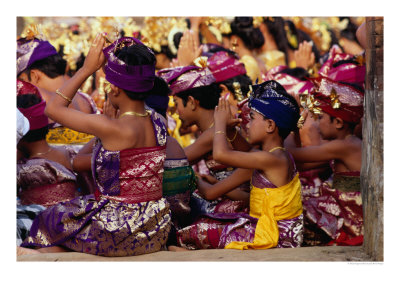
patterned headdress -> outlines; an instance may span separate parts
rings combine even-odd
[[[35,62],[42,59],[58,54],[55,48],[47,41],[41,40],[36,38],[30,39],[26,38],[22,38],[17,40],[17,76],[22,72],[28,68]]]
[[[344,121],[351,123],[358,123],[363,115],[363,106],[364,94],[358,90],[349,85],[340,83],[327,78],[321,77],[313,80],[316,88],[311,95],[318,103],[318,108],[331,116],[340,118]]]
[[[166,81],[169,85],[173,95],[183,91],[203,86],[207,86],[211,84],[216,81],[215,77],[212,75],[211,71],[207,68],[203,68],[195,66],[187,66],[183,67],[169,68],[158,71],[158,75]]]
[[[214,54],[208,59],[207,63],[208,67],[212,73],[216,80],[216,82],[221,82],[236,76],[246,74],[246,70],[244,64],[242,63],[232,55],[230,55],[224,51],[219,51]]]
[[[30,130],[33,130],[45,127],[48,123],[48,119],[44,112],[46,106],[46,102],[42,100],[42,101],[28,108],[18,108],[21,113],[27,118],[29,122],[29,126]],[[33,85],[27,82],[17,80],[17,96],[28,94],[32,94],[38,96],[41,100],[42,98],[37,88]]]
[[[349,54],[343,53],[339,47],[336,45],[331,48],[327,61],[320,67],[319,74],[322,76],[327,77],[335,81],[340,81],[350,83],[354,83],[364,88],[365,83],[366,67],[363,60],[364,60],[362,55],[355,57]]]
[[[154,86],[155,72],[155,64],[149,65],[128,65],[116,57],[115,52],[119,49],[131,46],[135,44],[143,44],[137,39],[130,37],[124,37],[117,40],[103,50],[103,52],[107,60],[104,69],[106,80],[118,87],[122,89],[134,92],[146,92],[151,90]],[[148,51],[152,53],[152,52],[148,47]]]
[[[274,120],[278,128],[290,130],[295,129],[299,116],[299,111],[295,104],[290,101],[291,97],[279,83],[273,80],[270,80],[257,85],[252,86],[253,91],[249,99],[249,107],[266,117],[266,118]]]
[[[314,86],[313,83],[307,80],[301,80],[295,77],[285,73],[282,73],[282,71],[288,68],[285,66],[278,66],[271,69],[263,76],[263,80],[267,81],[268,80],[274,80],[281,84],[290,95],[295,95],[311,91]]]

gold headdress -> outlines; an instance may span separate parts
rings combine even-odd
[[[180,31],[184,31],[188,28],[186,22],[184,18],[174,17],[145,17],[144,22],[144,26],[140,32],[142,36],[142,42],[148,47],[153,49],[157,52],[160,52],[162,46],[169,46],[172,53],[176,55],[177,50],[173,42],[173,37],[176,32]]]

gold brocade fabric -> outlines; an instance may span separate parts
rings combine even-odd
[[[248,55],[244,55],[239,61],[243,63],[245,66],[246,71],[248,76],[249,76],[253,83],[254,84],[258,77],[258,81],[261,82],[262,76],[261,78],[261,73],[257,62],[252,56]]]
[[[54,127],[56,128],[49,129],[49,131],[46,137],[46,141],[50,144],[85,144],[91,140],[94,136],[89,134],[80,132],[64,127]]]
[[[264,63],[266,67],[267,70],[269,70],[277,66],[284,65],[286,65],[285,58],[285,54],[282,52],[278,50],[269,50],[271,51],[267,51],[258,56]]]
[[[225,249],[238,249],[242,250],[247,249],[266,249],[276,247],[279,239],[279,230],[277,221],[287,219],[292,219],[301,215],[303,211],[301,195],[301,185],[298,173],[289,184],[276,188],[258,188],[252,185],[250,196],[250,216],[258,218],[253,242],[232,242],[225,246]]]

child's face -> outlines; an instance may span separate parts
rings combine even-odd
[[[322,114],[318,116],[319,122],[319,130],[322,138],[327,140],[334,139],[336,135],[336,129],[333,122],[331,120],[330,115],[327,114],[323,112]]]
[[[247,125],[248,127],[248,137],[249,143],[254,145],[259,143],[262,142],[265,136],[265,121],[266,121],[263,116],[259,113],[251,109],[250,114],[250,121]]]
[[[177,113],[178,113],[179,117],[179,118],[182,122],[182,128],[185,128],[193,124],[193,123],[190,117],[191,113],[191,111],[189,103],[186,104],[186,106],[184,106],[182,98],[178,97],[179,96],[175,96],[173,97]]]

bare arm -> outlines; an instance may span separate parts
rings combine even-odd
[[[74,171],[80,172],[85,171],[90,171],[91,169],[91,162],[93,147],[95,143],[96,138],[91,139],[86,145],[82,147],[75,157],[74,157],[72,165]]]
[[[188,160],[191,165],[197,162],[212,150],[213,142],[213,129],[211,128],[204,132],[198,137],[194,143],[184,148],[184,150],[185,154],[188,159]]]
[[[101,138],[107,134],[113,129],[112,123],[108,117],[102,115],[88,114],[72,109],[67,109],[69,101],[59,94],[54,94],[48,102],[47,101],[45,112],[51,119],[65,126],[74,130],[95,135]],[[99,34],[95,39],[86,59],[83,67],[78,70],[74,76],[65,82],[63,86],[58,91],[67,98],[72,99],[84,81],[92,74],[103,65],[105,58],[102,52],[104,44],[104,38]]]
[[[215,109],[214,117],[215,123],[215,131],[213,143],[213,158],[220,163],[240,168],[255,169],[266,169],[272,167],[276,167],[281,164],[281,161],[273,155],[264,151],[257,151],[245,152],[232,150],[228,145],[228,142],[226,138],[226,125],[231,117],[231,114],[229,108],[229,104],[227,100],[221,98],[218,105]]]
[[[318,162],[324,162],[329,161],[335,159],[343,159],[343,157],[349,154],[352,150],[347,143],[343,140],[335,140],[322,144],[318,146],[311,146],[299,148],[288,148],[288,150],[293,156],[296,161],[307,163]]]
[[[252,170],[239,168],[234,171],[230,176],[214,184],[211,184],[200,178],[198,179],[197,186],[200,192],[207,200],[211,200],[215,199],[224,194],[233,200],[241,200],[244,198],[249,197],[248,193],[235,188],[245,182],[249,181],[252,174]]]

